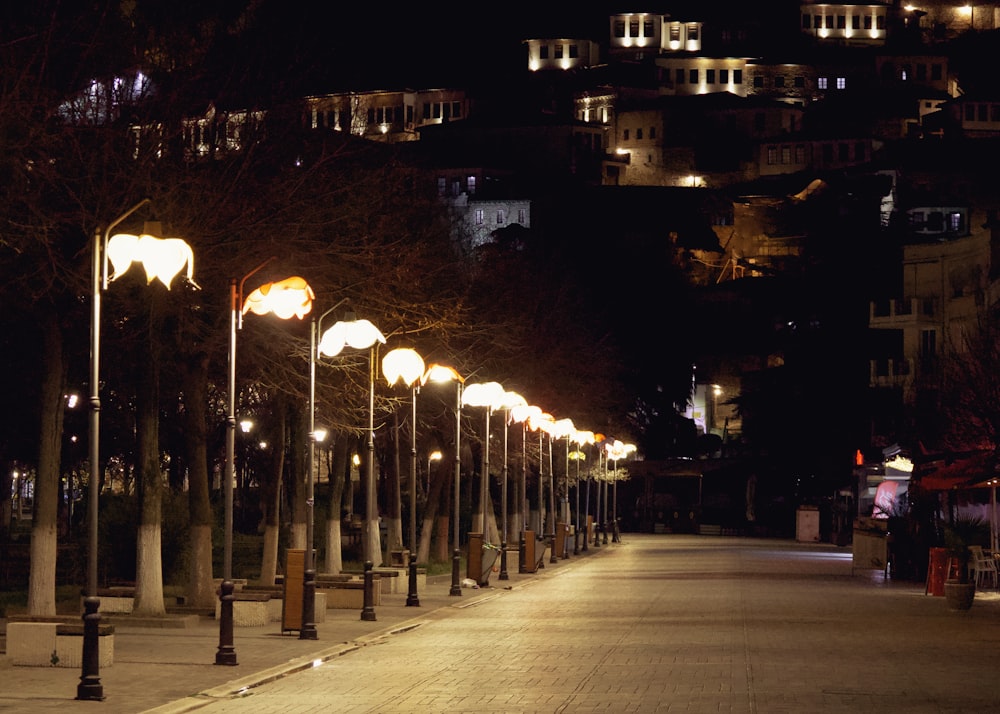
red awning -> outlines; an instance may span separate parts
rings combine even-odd
[[[981,452],[971,456],[955,460],[949,464],[941,466],[930,472],[919,476],[916,480],[922,490],[936,491],[956,490],[992,487],[994,478],[993,452]]]

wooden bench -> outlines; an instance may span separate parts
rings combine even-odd
[[[328,609],[360,609],[364,607],[364,581],[348,576],[328,575],[318,577],[316,582],[317,604],[317,611],[319,610],[318,599],[321,593],[325,595],[325,604]],[[381,589],[378,576],[373,577],[372,606],[381,605]]]

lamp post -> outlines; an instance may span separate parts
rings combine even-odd
[[[564,418],[556,421],[553,425],[553,430],[550,434],[550,438],[565,438],[564,480],[565,488],[560,490],[560,503],[559,507],[560,515],[563,519],[563,552],[559,554],[562,559],[568,558],[568,545],[565,538],[566,525],[569,521],[568,493],[569,487],[569,445],[570,439],[576,430],[571,419]],[[551,442],[550,444],[550,456],[551,454]]]
[[[522,424],[522,436],[521,445],[522,449],[519,494],[522,501],[521,506],[521,529],[519,539],[519,572],[525,572],[527,567],[525,560],[526,534],[529,520],[528,503],[526,487],[526,460],[527,456],[526,443],[527,428],[529,419],[533,416],[537,419],[543,411],[538,407],[532,405],[514,406],[510,411],[509,421]]]
[[[612,497],[612,521],[613,525],[612,536],[612,542],[620,542],[620,535],[618,521],[617,498],[617,485],[618,481],[617,470],[617,464],[619,460],[625,458],[637,449],[636,445],[629,443],[623,443],[617,439],[608,446],[608,460],[614,460],[613,474]]]
[[[273,257],[258,265],[238,282],[233,278],[230,283],[230,327],[226,453],[224,477],[224,544],[223,579],[220,589],[220,637],[215,663],[219,665],[237,665],[237,659],[233,644],[233,599],[234,585],[232,580],[233,494],[234,464],[235,460],[236,340],[237,331],[242,329],[242,317],[249,312],[259,315],[273,314],[280,319],[303,318],[311,311],[314,294],[311,288],[303,278],[295,276],[260,286],[243,299],[243,291],[247,280],[272,261]],[[315,640],[315,626],[309,613],[304,606],[301,636]],[[310,454],[308,484],[312,480],[313,421],[310,408]],[[306,572],[308,572],[311,541],[307,533]],[[307,492],[307,503],[310,509],[312,494]],[[311,373],[310,392],[313,388],[313,377]],[[311,516],[307,522],[307,530],[311,524]]]
[[[410,553],[409,560],[407,564],[409,576],[409,588],[406,606],[419,606],[416,578],[416,555],[417,551],[416,530],[416,487],[417,481],[416,412],[417,395],[419,391],[419,381],[425,371],[424,359],[415,350],[408,348],[397,348],[387,353],[382,362],[382,371],[390,387],[400,381],[411,389],[411,422],[410,505],[409,537],[408,542]]]
[[[467,385],[463,391],[463,406],[485,407],[485,431],[483,441],[483,456],[480,486],[479,512],[480,514],[479,529],[483,536],[485,542],[486,538],[488,497],[489,485],[488,479],[489,465],[489,446],[490,416],[494,404],[501,400],[504,393],[503,387],[497,381]],[[472,527],[476,529],[476,522]]]
[[[498,580],[509,580],[507,565],[508,519],[508,427],[512,420],[512,410],[519,407],[526,407],[527,403],[523,396],[514,391],[505,391],[500,403],[495,406],[506,410],[504,425],[503,458],[501,507],[502,513],[501,549],[501,564]]]
[[[456,386],[455,427],[454,501],[453,508],[453,538],[452,579],[449,596],[461,596],[460,573],[460,489],[461,455],[460,443],[461,427],[461,413],[464,379],[453,367],[437,364],[432,364],[421,379],[421,383],[425,385],[428,381],[436,383],[454,382]]]
[[[539,528],[544,534],[545,526],[545,519],[542,515],[544,511],[544,459],[543,434],[550,433],[555,420],[551,414],[540,411],[529,416],[527,422],[529,428],[539,433],[539,474],[538,491],[539,513]],[[551,544],[554,557],[554,540],[555,530],[553,498],[551,484],[551,460],[550,463],[550,497],[549,518],[552,527]]]
[[[76,696],[78,700],[104,700],[104,692],[100,678],[99,635],[100,616],[99,611],[100,600],[97,594],[98,567],[99,455],[100,396],[99,391],[101,295],[110,282],[124,274],[135,261],[143,264],[148,283],[157,278],[169,289],[173,278],[187,265],[187,279],[193,286],[193,255],[190,246],[181,239],[160,239],[148,234],[139,235],[119,234],[109,238],[110,231],[150,201],[147,197],[109,223],[103,234],[99,228],[95,231],[92,250],[91,292],[92,304],[91,322],[89,443],[88,542],[88,582],[83,615],[84,630],[81,661],[81,674]],[[108,276],[108,261],[114,267],[114,275]]]
[[[586,454],[581,448],[594,443],[595,436],[592,431],[578,430],[572,435],[571,439],[579,448],[567,454],[567,458],[576,462],[576,501],[575,505],[576,515],[574,527],[574,555],[579,554],[580,550],[580,468],[579,470],[580,461],[586,460]],[[584,550],[586,550],[586,537],[584,537]]]
[[[346,347],[369,350],[369,380],[368,429],[366,469],[366,533],[364,543],[365,571],[365,606],[360,619],[372,621],[376,619],[374,609],[370,604],[373,600],[371,591],[372,579],[368,577],[378,551],[381,564],[379,527],[376,506],[374,467],[374,393],[375,346],[380,343],[385,345],[386,339],[374,324],[364,319],[358,320],[352,312],[324,333],[320,339],[318,353],[336,357]]]

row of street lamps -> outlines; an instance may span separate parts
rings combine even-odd
[[[485,432],[478,512],[473,526],[486,538],[489,485],[489,439],[491,414],[504,412],[504,456],[502,476],[501,579],[507,579],[508,498],[507,428],[513,422],[537,432],[549,434],[550,517],[553,535],[555,528],[554,478],[551,461],[552,440],[566,438],[568,485],[569,442],[582,447],[604,438],[589,432],[577,431],[569,419],[557,420],[496,382],[467,385],[455,368],[439,364],[425,365],[423,358],[412,348],[398,348],[387,353],[381,362],[382,372],[390,386],[401,383],[411,389],[409,568],[408,606],[420,605],[416,587],[416,411],[419,388],[429,382],[456,384],[453,543],[451,595],[462,595],[459,579],[459,508],[461,461],[461,411],[464,406],[485,408]],[[105,697],[99,674],[99,602],[97,587],[98,481],[100,303],[102,290],[137,262],[144,266],[148,282],[158,278],[168,289],[176,275],[186,267],[188,282],[194,286],[192,249],[181,239],[161,239],[145,233],[140,235],[118,234],[109,238],[110,231],[150,201],[144,199],[94,235],[92,276],[91,383],[89,527],[87,595],[85,601],[82,670],[76,699],[101,700]],[[376,506],[374,462],[374,393],[376,348],[387,340],[374,324],[350,314],[323,333],[322,320],[347,301],[342,300],[311,321],[309,363],[309,438],[306,487],[306,534],[300,639],[317,639],[315,620],[314,504],[315,446],[326,434],[315,426],[315,386],[317,358],[338,356],[345,348],[368,350],[369,386],[367,438],[364,556],[365,564],[365,604],[361,619],[373,620],[371,568],[381,548]],[[275,258],[270,258],[230,285],[230,320],[224,485],[224,542],[223,575],[220,591],[220,629],[215,664],[232,666],[238,664],[233,639],[234,584],[232,575],[233,485],[235,472],[236,388],[236,339],[246,313],[301,319],[312,312],[315,295],[306,280],[297,276],[263,285],[244,297],[245,283]],[[522,461],[520,493],[524,494],[525,469]],[[577,488],[577,531],[579,527],[579,493]],[[109,260],[115,271],[109,279],[107,272]],[[520,525],[523,531],[528,519],[525,511]],[[613,456],[609,448],[608,459],[624,458],[624,454]],[[540,513],[542,458],[540,450]]]

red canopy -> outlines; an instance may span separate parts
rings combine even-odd
[[[996,476],[992,462],[993,452],[979,452],[968,457],[957,459],[930,472],[922,475],[916,480],[922,490],[939,491],[991,487],[995,485]]]

